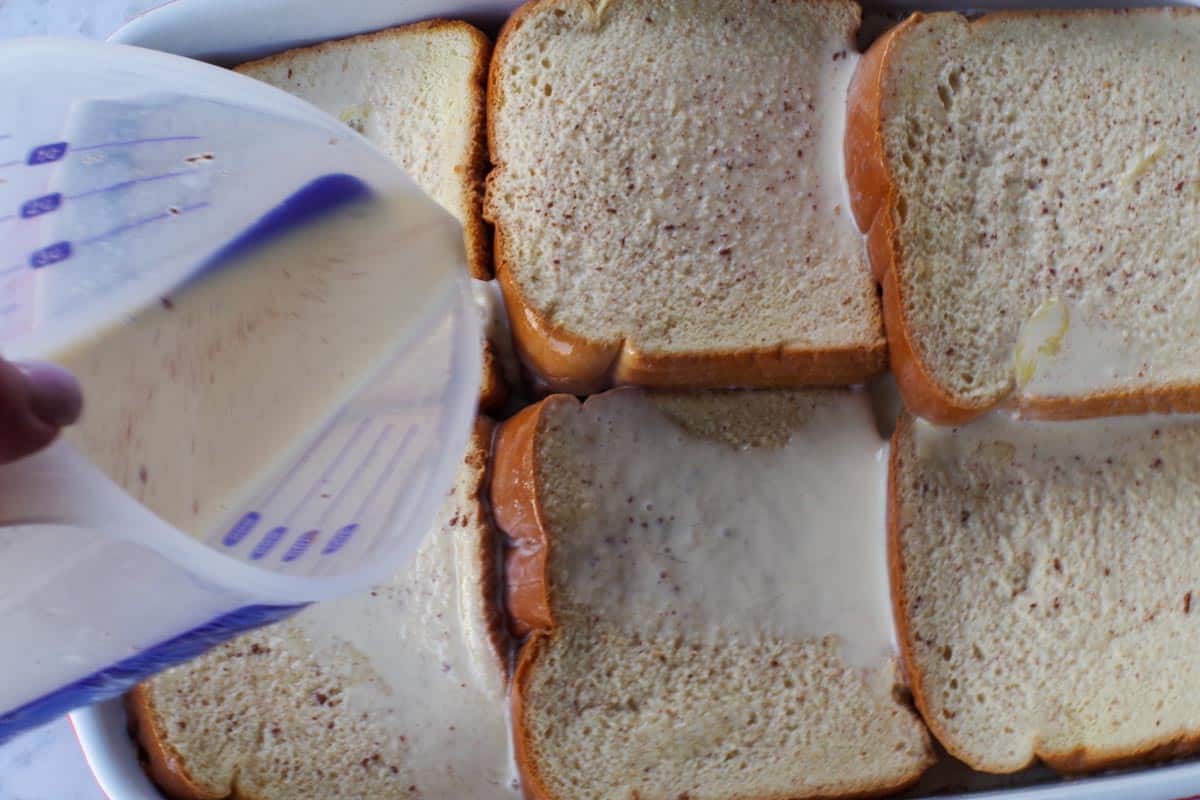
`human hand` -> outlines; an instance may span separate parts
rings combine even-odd
[[[0,464],[8,463],[32,454],[49,444],[57,435],[61,427],[76,422],[82,410],[82,393],[78,382],[68,371],[46,363],[17,364],[0,359]]]

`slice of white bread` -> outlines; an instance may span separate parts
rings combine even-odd
[[[486,280],[491,277],[489,232],[480,215],[486,169],[485,116],[486,72],[492,44],[482,32],[462,21],[433,20],[295,49],[237,66],[237,71],[296,95],[355,129],[404,168],[416,183],[459,220],[463,227],[468,264],[473,277]]]
[[[866,796],[886,793],[914,781],[933,760],[928,739],[899,682],[886,587],[882,447],[864,394],[848,392],[734,392],[655,396],[625,388],[580,401],[557,394],[507,420],[497,433],[491,496],[497,523],[509,536],[506,576],[509,616],[517,635],[529,635],[519,654],[512,691],[514,746],[525,792],[536,800],[779,798]]]
[[[1075,418],[1152,411],[1200,411],[1200,361],[1194,343],[1200,335],[1200,281],[1195,280],[1200,250],[1200,78],[1200,10],[1178,8],[1123,11],[1017,12],[986,15],[970,22],[960,14],[915,15],[874,43],[860,65],[850,92],[846,146],[847,172],[856,220],[868,234],[871,263],[882,284],[891,364],[909,409],[942,424],[966,421],[1008,399],[1034,417]]]
[[[467,456],[435,527],[413,561],[396,579],[363,595],[316,604],[283,623],[239,637],[182,666],[174,667],[136,688],[126,702],[148,774],[169,797],[191,800],[334,800],[391,800],[398,797],[455,798],[482,800],[519,796],[514,784],[504,707],[508,646],[499,611],[498,543],[485,510],[486,468],[492,424],[479,419]]]
[[[845,199],[841,153],[845,92],[857,57],[852,40],[861,12],[850,0],[748,0],[732,5],[722,0],[533,0],[510,17],[498,40],[489,78],[488,138],[492,162],[484,213],[496,226],[496,271],[513,317],[514,337],[523,359],[551,388],[581,394],[615,383],[686,387],[834,385],[860,382],[885,368],[886,349],[876,291]]]
[[[889,494],[890,565],[900,647],[915,699],[929,726],[948,751],[977,770],[1015,772],[1039,758],[1061,771],[1083,771],[1188,753],[1200,745],[1200,465],[1200,417],[1127,417],[1071,422],[1020,422],[996,413],[958,429],[937,427],[905,414],[894,437]]]
[[[462,21],[437,21],[418,23],[288,51],[236,67],[237,71],[298,96],[355,129],[400,165],[429,194],[462,223],[469,271],[476,280],[486,281],[492,276],[490,232],[481,213],[486,162],[485,129],[485,81],[492,46],[484,34]],[[509,395],[500,355],[511,345],[488,336],[484,343],[480,408],[497,411]],[[494,329],[495,306],[480,304],[486,328]],[[475,285],[476,295],[491,293],[487,285]]]

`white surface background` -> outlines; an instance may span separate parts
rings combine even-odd
[[[91,776],[68,722],[64,718],[0,747],[0,800],[103,800],[104,796]],[[76,36],[104,38],[129,18],[159,4],[163,0],[0,0],[0,38],[35,35]]]
[[[128,19],[164,2],[164,0],[0,0],[0,38],[32,35],[79,36],[103,39]]]

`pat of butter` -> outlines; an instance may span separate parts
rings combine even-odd
[[[355,105],[343,109],[338,115],[338,119],[352,129],[361,134],[365,133],[366,121],[370,114],[370,106],[366,105]]]
[[[1031,382],[1037,371],[1039,360],[1056,356],[1062,348],[1063,339],[1070,325],[1070,315],[1067,305],[1055,297],[1050,297],[1040,305],[1022,327],[1019,334],[1015,351],[1016,373],[1018,387],[1023,388]]]
[[[1162,154],[1165,148],[1160,141],[1130,161],[1121,179],[1122,185],[1130,185],[1136,182],[1143,174],[1149,170],[1154,163]]]

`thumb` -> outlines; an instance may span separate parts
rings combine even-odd
[[[56,436],[60,427],[74,422],[79,416],[82,409],[82,398],[78,381],[66,371],[53,365],[41,363],[16,364],[0,360],[0,463],[7,463],[33,453],[50,443]]]

